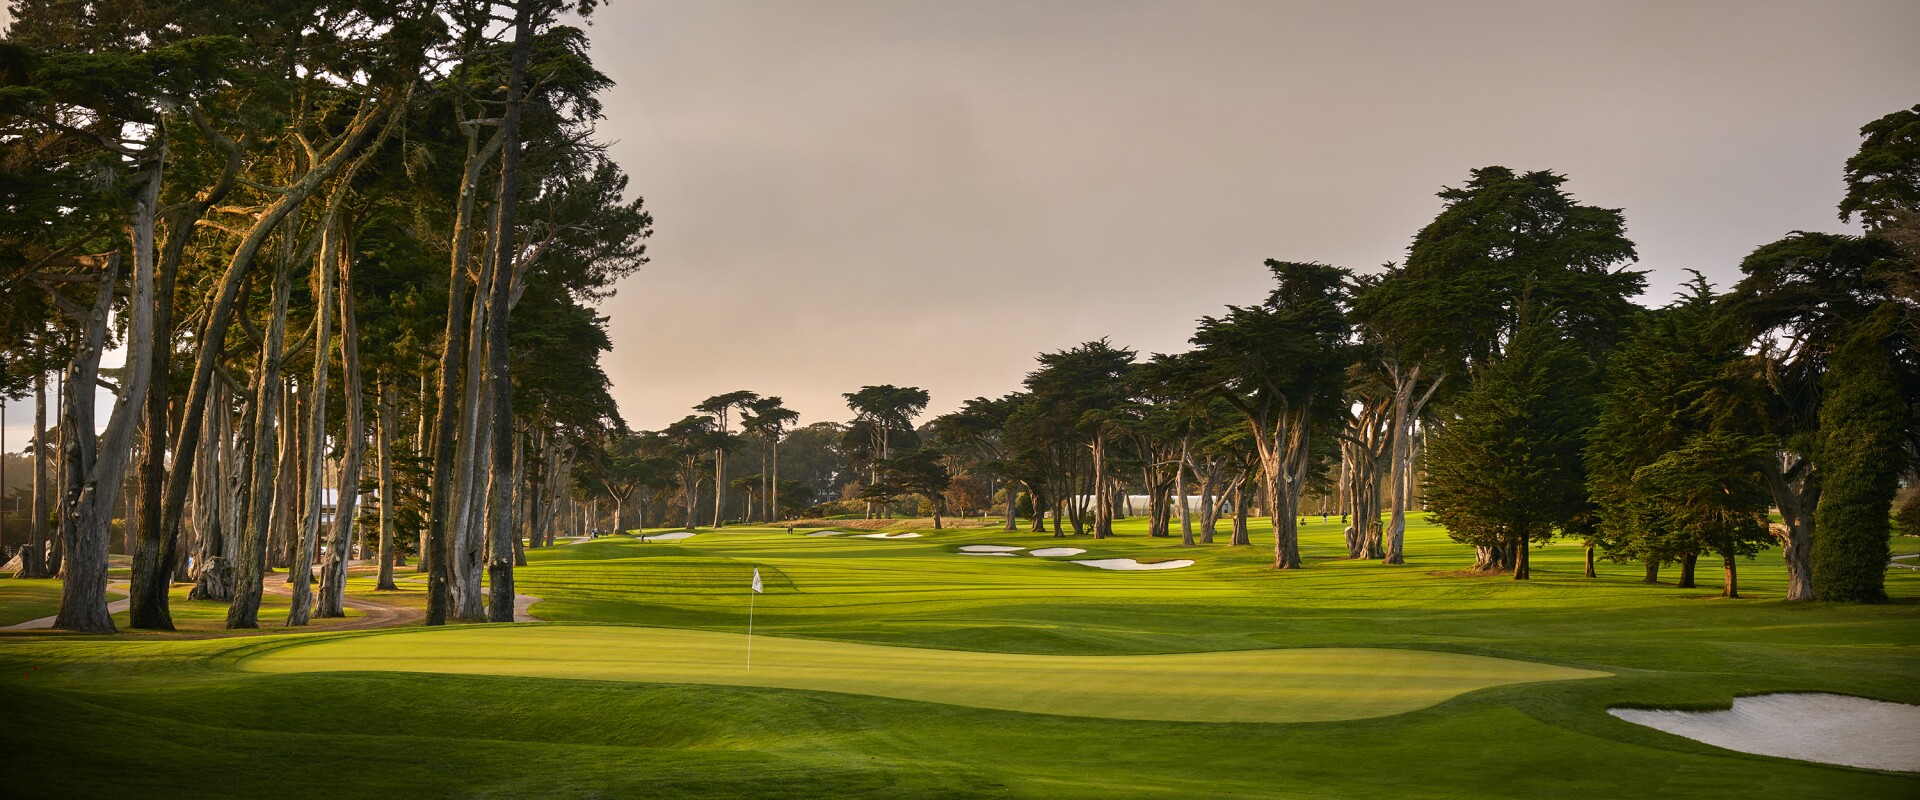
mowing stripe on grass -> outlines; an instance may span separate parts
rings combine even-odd
[[[1417,710],[1470,691],[1506,684],[1603,677],[1606,673],[1514,660],[1431,651],[1377,648],[1305,648],[1152,655],[1070,656],[996,653],[896,647],[779,637],[757,637],[752,672],[746,672],[744,636],[710,631],[614,626],[539,626],[420,630],[306,642],[268,651],[243,662],[243,669],[267,672],[394,671],[753,686],[859,694],[1014,711],[1106,718],[1171,721],[1268,723],[1324,721],[1384,716]]]

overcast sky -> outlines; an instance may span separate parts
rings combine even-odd
[[[606,360],[624,416],[636,427],[664,426],[706,396],[740,388],[783,396],[810,421],[848,417],[839,394],[872,383],[914,384],[932,391],[934,412],[1014,388],[1037,354],[1103,336],[1143,352],[1181,350],[1197,316],[1265,295],[1264,259],[1317,260],[1366,270],[1402,257],[1412,234],[1439,210],[1434,192],[1486,164],[1564,172],[1580,201],[1623,209],[1654,288],[1642,302],[1662,303],[1690,267],[1725,285],[1748,251],[1793,229],[1846,230],[1835,216],[1843,164],[1864,122],[1920,101],[1920,2],[1279,3],[1173,2],[753,2],[612,0],[591,27],[595,62],[615,80],[600,130],[657,220],[649,264],[605,304],[616,348]]]
[[[880,382],[929,388],[935,411],[1014,388],[1037,354],[1103,336],[1143,352],[1181,350],[1197,316],[1261,298],[1269,285],[1262,259],[1317,260],[1366,270],[1402,257],[1412,234],[1439,210],[1434,192],[1486,164],[1563,172],[1580,201],[1623,209],[1654,288],[1642,302],[1664,302],[1688,267],[1727,283],[1748,251],[1793,229],[1837,230],[1842,165],[1865,121],[1920,102],[1920,3],[1593,3],[643,2],[614,0],[593,23],[594,59],[615,81],[601,131],[657,219],[651,264],[606,304],[616,347],[607,362],[624,415],[637,427],[660,427],[706,396],[737,388],[782,395],[810,421],[847,417],[840,393]]]

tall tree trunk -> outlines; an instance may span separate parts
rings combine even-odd
[[[1644,562],[1645,571],[1643,583],[1652,584],[1657,584],[1660,567],[1660,562],[1656,559],[1649,559]]]
[[[398,498],[393,469],[393,433],[396,422],[395,411],[394,384],[383,375],[379,384],[379,399],[376,411],[379,469],[380,526],[378,551],[379,569],[376,590],[398,591],[393,575],[395,564],[395,527]]]
[[[146,394],[144,406],[142,460],[139,466],[138,537],[130,551],[133,562],[129,593],[129,628],[173,631],[168,605],[174,558],[162,519],[162,511],[168,439],[174,286],[178,259],[160,265],[156,275],[153,316],[155,343],[151,350],[150,364],[153,386]],[[130,528],[135,524],[133,515],[126,519]]]
[[[616,531],[623,531],[627,530],[625,525],[626,521],[626,500],[629,495],[612,495],[615,501],[614,516],[614,525]]]
[[[1585,567],[1584,576],[1588,578],[1594,578],[1598,576],[1595,567],[1595,546],[1590,543],[1585,546]]]
[[[222,457],[224,438],[218,427],[223,416],[230,416],[230,408],[219,408],[228,402],[223,386],[216,386],[209,396],[210,402],[217,404],[214,414],[204,417],[198,446],[204,451],[195,460],[196,488],[193,519],[201,541],[196,556],[194,587],[189,594],[189,600],[232,600],[232,551],[226,547],[231,535],[226,527],[227,493],[224,479],[231,467],[228,459]]]
[[[51,531],[47,561],[47,570],[51,577],[63,576],[65,550],[64,513],[69,473],[73,472],[68,463],[73,454],[68,447],[68,429],[66,423],[66,374],[56,373],[59,383],[55,390],[56,403],[55,414],[55,476],[53,480],[53,498],[62,521]]]
[[[177,483],[183,501],[194,477],[193,456],[176,457],[170,469],[165,461],[170,445],[168,406],[172,399],[173,302],[178,271],[187,244],[193,236],[199,220],[237,184],[238,174],[244,163],[244,151],[217,132],[212,138],[228,153],[225,168],[215,183],[168,215],[168,232],[158,259],[155,316],[156,345],[152,356],[152,386],[147,401],[145,457],[141,466],[140,539],[134,550],[129,596],[129,625],[134,628],[173,630],[167,596],[178,558],[179,510],[170,519],[168,500]],[[197,449],[194,436],[187,435],[184,425],[192,424],[197,435],[202,426],[183,412],[179,434],[170,438],[173,449]],[[203,348],[219,350],[218,344]]]
[[[550,474],[556,465],[551,459],[550,449],[547,445],[548,434],[545,430],[536,428],[531,434],[522,431],[522,453],[518,469],[521,474],[518,484],[526,495],[526,509],[527,547],[538,548],[545,545],[543,524],[546,518],[542,506],[544,490],[550,482]],[[527,463],[525,453],[526,447],[525,440],[529,435],[533,439],[531,449],[538,452],[541,458],[541,474],[538,480],[529,480],[533,466]],[[527,566],[523,553],[516,560],[516,566]]]
[[[1391,445],[1393,482],[1392,516],[1385,532],[1384,563],[1394,565],[1404,564],[1403,550],[1406,516],[1411,496],[1411,469],[1413,429],[1424,407],[1447,377],[1445,371],[1436,375],[1423,393],[1415,397],[1422,369],[1417,365],[1403,373],[1397,368],[1393,370],[1395,383],[1392,441]]]
[[[772,439],[772,458],[771,463],[772,475],[769,485],[769,499],[768,503],[770,519],[777,521],[782,519],[778,502],[778,476],[779,460],[778,452],[779,436],[777,432]]]
[[[48,528],[49,494],[47,471],[47,456],[48,442],[46,420],[46,376],[44,370],[35,375],[35,400],[32,477],[32,515],[27,546],[22,552],[22,569],[16,574],[23,578],[43,579],[52,576],[48,564],[49,532]],[[44,355],[44,343],[39,343],[39,350]]]
[[[304,439],[304,508],[297,542],[288,575],[292,590],[287,622],[289,626],[306,625],[313,611],[312,580],[314,555],[320,544],[322,511],[326,481],[327,402],[329,389],[333,307],[341,247],[339,226],[331,214],[322,220],[322,246],[311,287],[315,307],[314,338],[312,342],[313,381],[303,395],[307,405]],[[336,517],[346,498],[336,495]]]
[[[290,377],[283,381],[281,416],[286,429],[281,438],[283,455],[279,466],[280,481],[276,488],[276,502],[272,517],[274,549],[272,567],[286,570],[282,582],[291,584],[295,575],[291,568],[299,538],[299,525],[303,508],[301,490],[306,485],[304,420],[309,416],[305,398],[310,389]]]
[[[1734,557],[1730,555],[1723,555],[1723,591],[1722,598],[1739,599],[1736,563]]]
[[[428,437],[429,406],[428,364],[423,363],[419,383],[416,421],[417,429],[411,445],[413,457],[418,460],[437,450]],[[415,573],[430,573],[430,560],[437,552],[430,523],[417,531],[417,557],[414,564]]]
[[[467,295],[474,218],[481,177],[487,163],[503,144],[503,138],[497,131],[484,145],[479,142],[477,126],[462,119],[461,126],[467,142],[467,156],[451,238],[450,285],[446,328],[438,371],[435,422],[433,428],[434,469],[429,494],[430,511],[428,537],[432,547],[430,555],[423,550],[423,560],[428,566],[429,580],[428,625],[444,625],[453,613],[453,578],[460,549],[455,541],[456,515],[463,510],[454,499],[455,438],[460,409],[459,396],[462,379],[462,365],[469,337],[465,329],[469,306]]]
[[[1512,544],[1514,571],[1514,580],[1530,580],[1530,543],[1524,536]]]
[[[1306,427],[1307,409],[1301,408],[1284,411],[1277,426],[1269,430],[1262,420],[1255,420],[1254,431],[1262,464],[1262,479],[1268,505],[1267,509],[1275,539],[1274,569],[1298,569],[1302,567],[1298,545],[1298,520],[1295,513],[1310,444],[1310,434]]]
[[[1094,505],[1094,535],[1096,539],[1103,539],[1112,536],[1112,511],[1106,471],[1105,434],[1095,434],[1092,443],[1091,452],[1093,463],[1093,481],[1091,492]]]
[[[1782,525],[1774,529],[1787,570],[1788,584],[1785,599],[1789,601],[1810,601],[1814,599],[1811,559],[1812,542],[1814,533],[1814,515],[1821,493],[1820,479],[1807,459],[1790,454],[1783,454],[1777,458],[1764,460],[1757,465],[1767,482],[1783,521]]]
[[[219,362],[235,302],[261,247],[306,200],[365,147],[384,118],[389,131],[411,88],[406,86],[362,101],[333,150],[325,154],[291,185],[273,195],[273,201],[254,221],[231,256],[197,341],[213,345],[200,348],[174,440],[174,460],[167,470],[168,478],[161,508],[160,557],[154,567],[167,567],[176,556],[173,547],[180,526],[199,436],[215,365]],[[193,230],[189,220],[197,219],[229,192],[245,156],[240,148],[208,127],[202,127],[228,154],[226,171],[218,183],[183,210],[168,238],[166,257],[177,260]]]
[[[1245,473],[1243,471],[1241,479],[1235,481],[1232,490],[1233,519],[1230,545],[1236,546],[1250,546],[1250,534],[1248,522],[1249,512],[1245,499],[1246,491]]]
[[[165,147],[155,143],[154,159],[133,213],[133,269],[127,342],[127,374],[122,377],[114,410],[104,434],[95,442],[94,396],[99,361],[118,272],[118,257],[110,257],[86,326],[86,335],[69,377],[66,425],[71,433],[67,446],[79,448],[81,469],[72,472],[64,501],[62,533],[67,549],[61,605],[54,628],[86,632],[115,632],[105,599],[108,565],[108,540],[111,517],[127,471],[135,427],[142,414],[151,373],[154,338],[154,228]]]
[[[291,291],[291,254],[282,257],[276,269],[269,328],[264,338],[259,364],[255,374],[255,395],[250,412],[255,421],[247,438],[252,449],[246,533],[238,566],[233,599],[229,607],[226,625],[228,629],[257,628],[259,607],[264,588],[268,540],[274,509],[281,505],[277,490],[280,481],[276,469],[276,443],[279,439],[275,413],[282,404],[280,371],[285,335],[287,308]],[[283,248],[290,252],[292,236],[289,232],[283,239]]]
[[[471,303],[465,370],[466,380],[462,390],[461,424],[456,443],[455,499],[457,504],[451,541],[456,553],[453,564],[454,618],[463,621],[487,621],[487,608],[482,588],[488,530],[485,526],[486,501],[490,495],[483,477],[490,462],[490,436],[491,416],[486,412],[493,396],[487,390],[488,373],[486,367],[488,297],[485,290],[490,287],[494,267],[488,256]]]
[[[1215,463],[1212,458],[1207,459],[1207,468],[1202,472],[1198,462],[1189,456],[1187,466],[1192,469],[1200,485],[1201,510],[1200,543],[1212,544],[1217,530],[1217,511],[1214,492],[1217,479]]]
[[[508,538],[511,544],[513,566],[517,568],[527,566],[527,560],[522,541],[522,530],[526,528],[530,539],[532,531],[528,525],[531,519],[528,492],[529,486],[526,480],[525,435],[524,427],[516,424],[514,434],[514,452],[511,479],[512,513],[508,529]]]
[[[723,513],[726,488],[724,477],[724,469],[725,453],[723,449],[716,448],[714,452],[715,476],[714,481],[715,491],[712,527],[718,529],[724,526],[724,517]],[[719,415],[720,431],[723,435],[727,433],[727,413],[723,408]]]
[[[1187,478],[1187,468],[1190,463],[1190,442],[1183,438],[1181,442],[1181,456],[1175,465],[1175,499],[1180,519],[1182,534],[1182,546],[1190,547],[1196,544],[1195,540],[1188,497]]]
[[[1695,576],[1698,554],[1690,551],[1682,555],[1680,578],[1676,584],[1676,588],[1696,588]]]
[[[488,322],[489,387],[493,394],[488,411],[493,415],[490,486],[487,524],[493,544],[488,566],[490,591],[489,618],[496,623],[514,621],[514,544],[519,539],[512,527],[512,507],[515,439],[509,359],[509,303],[514,264],[517,182],[520,150],[519,129],[532,31],[531,2],[516,3],[515,36],[503,129],[504,143],[493,243],[495,250]]]
[[[339,471],[337,497],[326,559],[322,567],[316,615],[325,618],[344,617],[344,588],[351,555],[358,504],[360,480],[366,445],[363,393],[358,345],[359,331],[352,284],[353,245],[343,232],[337,258],[338,282],[337,289],[341,326],[342,388],[346,417],[343,428],[344,452]],[[325,360],[325,352],[316,350],[316,359]]]

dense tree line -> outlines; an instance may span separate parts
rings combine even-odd
[[[1920,459],[1920,276],[1920,106],[1869,123],[1860,153],[1848,161],[1842,218],[1864,222],[1864,236],[1795,233],[1753,251],[1737,284],[1720,293],[1697,276],[1671,304],[1647,309],[1632,302],[1646,287],[1621,211],[1577,202],[1558,173],[1487,167],[1439,193],[1443,210],[1414,236],[1404,261],[1369,274],[1317,263],[1267,261],[1275,286],[1264,301],[1200,319],[1187,352],[1143,357],[1104,339],[1041,355],[1019,390],[998,398],[979,397],[916,428],[927,394],[911,387],[869,386],[846,395],[854,417],[806,450],[840,462],[813,494],[861,503],[866,516],[891,515],[904,496],[939,518],[954,505],[981,514],[994,503],[1011,531],[1023,517],[1035,531],[1111,536],[1116,516],[1146,515],[1149,534],[1211,544],[1230,513],[1232,545],[1248,545],[1251,508],[1269,519],[1275,569],[1300,569],[1299,520],[1329,502],[1344,517],[1349,557],[1401,564],[1407,515],[1416,491],[1453,538],[1476,548],[1475,571],[1529,578],[1531,548],[1562,537],[1584,544],[1589,578],[1597,558],[1644,564],[1648,582],[1677,562],[1680,587],[1693,587],[1699,557],[1720,559],[1725,595],[1738,596],[1737,563],[1776,541],[1786,555],[1791,599],[1880,600],[1894,492]],[[747,415],[756,393],[737,392],[714,397],[657,439],[686,463],[677,480],[714,486],[717,525],[727,487],[764,500],[761,474],[724,479],[723,459],[740,448],[767,449],[765,432],[728,433],[728,409]],[[754,501],[742,507],[746,519],[776,519],[803,511]],[[660,469],[657,489],[677,478]]]
[[[1581,541],[1589,557],[1644,564],[1649,582],[1671,563],[1689,587],[1701,555],[1722,560],[1724,592],[1737,594],[1737,561],[1777,541],[1788,565],[1790,599],[1881,600],[1893,496],[1920,460],[1920,105],[1865,125],[1839,216],[1863,224],[1862,236],[1795,232],[1755,249],[1725,292],[1697,280],[1659,309],[1634,304],[1646,284],[1621,211],[1578,202],[1559,173],[1486,166],[1440,192],[1441,212],[1413,235],[1404,260],[1373,271],[1272,259],[1267,296],[1198,320],[1186,352],[1142,355],[1104,339],[1041,355],[1018,389],[922,421],[931,398],[919,387],[868,385],[845,394],[850,419],[802,426],[780,398],[742,389],[713,396],[659,431],[628,430],[611,400],[598,358],[611,346],[593,304],[642,262],[652,221],[592,134],[607,81],[587,59],[585,32],[562,21],[590,16],[593,0],[135,3],[22,0],[0,51],[0,356],[0,396],[36,399],[31,530],[15,557],[20,575],[64,577],[60,628],[111,631],[104,598],[114,520],[132,557],[131,625],[170,629],[169,589],[190,581],[194,597],[230,600],[229,627],[255,627],[269,570],[287,569],[293,624],[342,613],[347,562],[356,548],[377,557],[384,588],[410,552],[429,580],[429,621],[511,619],[514,565],[561,533],[784,520],[815,513],[978,515],[997,508],[1008,527],[1110,537],[1117,517],[1143,513],[1151,535],[1184,543],[1251,545],[1250,518],[1267,517],[1275,569],[1301,569],[1300,520],[1330,507],[1346,521],[1347,556],[1400,565],[1415,497],[1477,554],[1476,570],[1528,579],[1531,548],[1558,537]],[[120,369],[100,365],[113,348],[128,354]]]
[[[512,570],[525,546],[547,544],[575,495],[571,464],[619,420],[597,359],[610,346],[593,303],[642,262],[651,220],[592,134],[606,80],[587,59],[585,33],[560,19],[592,12],[593,2],[426,2],[156,3],[24,0],[0,49],[0,238],[1,393],[36,396],[34,530],[17,556],[21,575],[65,578],[58,628],[112,631],[104,600],[111,519],[126,487],[133,627],[170,629],[169,588],[187,580],[195,597],[231,601],[228,627],[255,627],[269,568],[286,567],[293,601],[287,624],[342,614],[347,562],[357,548],[378,559],[383,588],[409,550],[430,576],[430,621],[512,619]],[[96,432],[96,386],[113,393],[111,416]],[[116,344],[127,354],[123,369],[103,370],[100,355]],[[377,507],[378,525],[363,524],[362,496]]]

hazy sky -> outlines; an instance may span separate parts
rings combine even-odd
[[[1564,172],[1581,201],[1623,209],[1660,303],[1690,267],[1726,284],[1748,251],[1793,229],[1836,230],[1841,168],[1864,122],[1920,101],[1920,2],[1486,3],[756,2],[612,0],[591,27],[596,63],[615,79],[601,131],[657,219],[650,264],[605,305],[616,346],[607,363],[625,417],[636,427],[660,427],[709,395],[740,388],[782,395],[810,421],[847,417],[839,394],[869,383],[912,384],[932,391],[934,412],[1015,387],[1036,354],[1104,336],[1143,352],[1181,350],[1197,316],[1262,298],[1269,284],[1262,259],[1318,260],[1366,270],[1402,257],[1411,235],[1439,209],[1434,192],[1486,164]]]
[[[606,304],[616,346],[607,363],[624,414],[634,426],[659,427],[709,395],[737,388],[782,395],[810,421],[848,416],[839,394],[869,383],[913,384],[932,391],[934,411],[1014,388],[1037,354],[1102,336],[1145,352],[1183,349],[1196,317],[1263,297],[1269,283],[1262,259],[1317,260],[1368,270],[1401,257],[1413,233],[1439,210],[1434,192],[1484,164],[1563,171],[1581,201],[1624,209],[1653,285],[1648,302],[1663,302],[1689,267],[1727,283],[1748,251],[1793,229],[1836,230],[1841,167],[1864,122],[1920,101],[1920,3],[1594,3],[642,2],[614,0],[594,20],[595,61],[616,80],[601,131],[657,219],[651,263]]]

